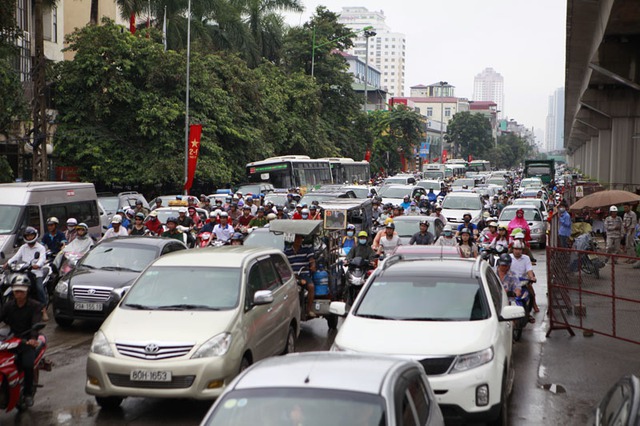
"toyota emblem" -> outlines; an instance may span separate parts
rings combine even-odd
[[[94,295],[96,294],[96,290],[92,288],[88,289],[87,293],[90,295]]]
[[[158,345],[154,343],[149,343],[151,344],[146,345],[144,349],[146,354],[156,354],[159,350],[160,349]]]

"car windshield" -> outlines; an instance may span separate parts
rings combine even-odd
[[[414,235],[415,233],[420,231],[419,224],[422,219],[419,218],[415,220],[398,220],[394,222],[395,226],[395,230],[400,237],[409,237]]]
[[[209,267],[176,266],[166,267],[154,266],[148,269],[141,275],[127,294],[121,306],[125,308],[159,310],[192,310],[196,309],[209,310],[229,310],[235,308],[238,304],[240,289],[240,278],[241,270],[237,268]]]
[[[379,196],[386,198],[402,198],[406,195],[411,196],[412,189],[403,187],[396,187],[389,186],[385,187],[382,187],[379,192]]]
[[[542,181],[539,179],[525,179],[521,181],[521,186],[524,187],[542,187]]]
[[[334,193],[327,193],[323,194],[313,193],[308,193],[301,198],[300,205],[305,203],[309,206],[315,201],[322,202],[327,200],[331,200],[339,197],[345,193],[339,192]]]
[[[270,201],[271,202],[275,205],[285,205],[287,202],[287,194],[279,193],[270,193],[266,195],[265,194],[264,201],[265,204]]]
[[[257,230],[250,233],[244,240],[243,245],[248,246],[254,247],[258,246],[265,247],[276,248],[274,249],[284,250],[285,244],[284,238],[284,234],[277,234],[273,232],[266,232],[259,230]]]
[[[107,213],[111,214],[116,212],[120,206],[118,205],[119,203],[119,197],[115,196],[113,197],[100,197],[99,200],[101,204],[102,204],[104,209]]]
[[[384,399],[377,395],[348,391],[312,388],[305,389],[297,388],[265,388],[261,389],[237,390],[226,394],[223,400],[219,402],[212,416],[203,424],[209,426],[282,425],[331,426],[350,426],[355,425],[372,426],[387,425]]]
[[[440,182],[423,181],[419,181],[416,185],[417,186],[427,189],[427,190],[432,189],[437,193],[441,190],[441,186]]]
[[[513,205],[532,205],[540,209],[540,210],[544,210],[544,204],[541,200],[537,199],[523,199],[522,198],[514,200]]]
[[[426,178],[431,178],[436,179],[440,178],[440,179],[444,178],[445,174],[444,172],[438,171],[427,171],[423,173],[423,176]]]
[[[355,194],[357,198],[367,198],[369,193],[369,189],[365,186],[360,186],[362,187],[352,187],[348,188],[348,190],[353,191]]]
[[[80,264],[80,268],[136,272],[140,272],[154,260],[157,256],[158,251],[156,247],[143,245],[125,244],[120,245],[105,243],[97,246],[90,251],[83,259]]]
[[[490,312],[482,286],[477,279],[462,277],[448,277],[421,275],[417,276],[412,276],[405,273],[397,274],[386,273],[378,277],[367,287],[366,292],[354,312],[355,316],[372,318],[414,321],[470,321],[481,320],[489,318]]]
[[[16,228],[17,222],[19,217],[22,210],[22,206],[16,206],[0,205],[0,234],[9,234],[13,232]]]
[[[238,187],[237,192],[240,192],[245,195],[249,193],[254,194],[266,193],[261,190],[261,185],[257,184],[246,184]],[[268,191],[268,186],[264,191]]]
[[[502,178],[491,178],[486,181],[487,184],[491,184],[498,185],[503,187],[506,185],[506,181]]]
[[[385,185],[392,184],[407,184],[408,180],[408,178],[406,177],[390,177],[386,179],[385,179],[384,183]]]
[[[448,195],[444,200],[442,205],[443,209],[464,210],[482,210],[482,205],[479,197],[475,196],[464,197],[452,195]]]
[[[474,187],[475,185],[475,179],[459,179],[455,181],[454,180],[453,186],[463,186],[465,185],[469,187]]]
[[[159,219],[162,224],[166,223],[167,219],[172,216],[177,218],[179,216],[178,207],[174,208],[168,208],[158,209],[156,210],[158,219]]]
[[[528,209],[524,209],[524,219],[527,221],[541,221],[542,219],[538,211],[530,208]],[[499,221],[510,221],[515,218],[517,209],[507,209],[503,210],[499,218]]]

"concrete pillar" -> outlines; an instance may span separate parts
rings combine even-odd
[[[604,184],[609,183],[610,173],[611,143],[611,130],[600,130],[599,133],[597,149],[597,160],[596,158],[597,169],[595,175],[598,181]]]
[[[592,144],[591,139],[588,139],[583,146],[585,154],[584,169],[585,174],[591,177],[592,176],[591,161],[592,157],[591,156],[591,146]]]
[[[632,158],[631,181],[630,181],[633,185],[628,189],[633,192],[637,189],[640,189],[640,117],[636,117],[634,121],[634,133],[633,131],[634,138],[632,138],[631,143],[633,150]]]
[[[592,178],[597,179],[598,161],[599,163],[598,153],[599,137],[592,137],[590,143],[590,163],[589,174]]]
[[[617,187],[623,184],[631,183],[633,154],[632,137],[634,130],[634,117],[612,118],[611,156],[610,163],[610,177],[609,182],[613,184]]]

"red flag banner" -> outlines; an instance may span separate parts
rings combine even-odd
[[[130,32],[131,34],[135,34],[136,30],[136,17],[135,13],[132,13],[130,16]]]
[[[468,158],[468,162],[472,162],[473,160],[472,154],[471,156],[469,153]]]
[[[443,150],[442,153],[442,159],[441,163],[443,164],[446,163],[448,154],[447,150]]]
[[[371,155],[371,151],[369,150],[367,150],[364,157],[364,161],[365,161],[369,162],[370,160]]]
[[[202,129],[202,125],[190,125],[189,134],[188,161],[187,177],[187,181],[185,184],[184,189],[188,191],[190,190],[192,186],[198,159],[200,144]]]

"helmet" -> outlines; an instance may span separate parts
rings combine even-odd
[[[186,213],[187,211],[188,210],[184,207],[181,207],[178,209],[178,213]]]
[[[277,218],[277,215],[274,213],[270,213],[267,215],[267,219],[270,221],[273,220]]]
[[[128,216],[134,217],[133,216],[135,215],[135,211],[132,209],[127,209],[126,214]]]
[[[277,211],[284,211],[284,206],[280,205],[277,205],[276,208]]]
[[[609,210],[611,212],[618,212],[618,210],[617,206],[613,205],[615,206],[611,206]]]
[[[355,225],[351,224],[348,224],[346,228],[348,230],[354,230],[356,229]]]
[[[231,240],[238,240],[242,241],[244,237],[243,238],[243,234],[239,232],[236,232],[232,235]]]
[[[172,222],[177,225],[178,223],[178,218],[177,218],[173,216],[171,217],[169,217],[166,221],[167,225],[170,222]]]
[[[471,213],[467,213],[469,212],[465,213],[464,212],[463,218],[469,216],[470,218],[472,217]]]
[[[246,203],[243,207],[243,210],[249,210],[250,212],[251,208],[249,205],[247,205]]]
[[[497,223],[498,222],[492,221],[488,223],[488,227],[496,227],[498,226]]]
[[[500,255],[500,256],[497,263],[499,265],[503,265],[510,266],[512,262],[512,260],[511,256],[507,253],[504,253]]]
[[[78,229],[85,229],[83,230],[88,231],[88,227],[86,223],[82,222],[83,223],[79,223],[77,226]]]
[[[386,225],[390,223],[393,223],[393,218],[389,218],[391,217],[387,218],[386,218],[384,222],[385,226]]]
[[[426,225],[428,229],[429,225],[429,221],[427,220],[421,220],[419,224],[420,225]]]
[[[31,283],[29,278],[26,276],[22,274],[17,274],[19,275],[14,276],[12,280],[11,281],[11,286],[13,291],[28,291]]]
[[[188,210],[192,210],[192,208],[195,212],[196,208],[196,207],[192,205],[191,204],[188,208]]]
[[[153,210],[155,211],[151,211],[149,214],[150,217],[157,217],[158,215],[157,211]]]
[[[121,224],[122,222],[122,217],[118,215],[114,215],[111,220],[111,223],[114,224]]]
[[[524,243],[521,241],[518,240],[513,243],[513,249],[524,249]]]
[[[315,211],[317,210],[317,206],[313,204],[309,207],[309,210],[313,210]]]
[[[507,226],[503,224],[504,225],[499,225],[498,228],[498,230],[503,230],[507,231],[508,230]]]
[[[263,206],[259,206],[261,207],[258,207],[257,212],[265,212],[265,208]]]
[[[35,227],[27,226],[29,227],[26,227],[23,233],[23,237],[28,244],[34,244],[37,240],[39,235],[37,229],[33,228]],[[34,238],[30,240],[27,240],[27,235],[34,235]]]
[[[388,229],[395,229],[395,224],[392,222],[388,223],[387,223],[385,227]]]
[[[76,219],[74,218],[68,218],[66,222],[66,225],[69,226],[76,226],[78,223]]]
[[[139,212],[135,214],[135,218],[139,218],[143,220],[144,220],[145,216],[144,213],[140,212]]]
[[[514,239],[523,239],[525,238],[525,234],[521,232],[517,233],[514,237]]]
[[[365,231],[360,231],[357,236],[359,237],[363,237],[367,238],[368,236],[367,232]]]
[[[302,215],[307,214],[307,216],[310,212],[308,208],[303,208],[301,212],[301,214],[304,214]]]
[[[453,230],[451,225],[445,225],[443,228],[443,232],[452,232]]]
[[[229,217],[228,213],[223,211],[223,213],[222,211],[219,215],[220,218],[227,218]]]
[[[155,202],[158,203],[162,203],[162,199],[160,198],[156,198]]]
[[[406,195],[402,198],[405,200],[409,200],[410,198],[410,196],[408,195]]]
[[[143,204],[144,203],[140,200],[136,200],[135,205],[138,206],[138,205],[142,206]]]
[[[59,220],[55,217],[49,217],[47,220],[47,225],[52,224],[59,224]]]
[[[470,237],[471,233],[470,229],[465,227],[466,228],[462,228],[460,232],[461,235],[465,233],[469,235]]]

